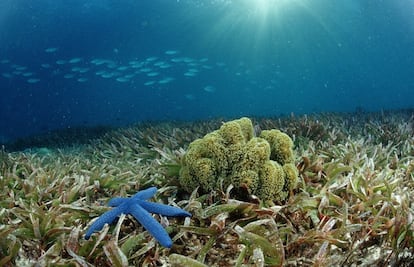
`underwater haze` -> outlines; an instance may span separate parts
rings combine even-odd
[[[99,125],[120,126],[146,121],[193,120],[247,116],[279,116],[285,114],[303,114],[325,112],[352,112],[356,110],[372,111],[413,108],[414,100],[414,0],[397,1],[393,0],[360,1],[354,0],[113,0],[1,0],[0,6],[0,143],[50,130]]]

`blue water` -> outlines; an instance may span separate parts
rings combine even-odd
[[[49,130],[78,126],[123,125],[150,120],[190,120],[220,117],[261,116],[275,116],[292,113],[299,114],[321,112],[347,112],[359,109],[370,111],[387,109],[412,108],[414,103],[414,0],[395,1],[317,0],[178,0],[1,0],[0,6],[0,142]]]

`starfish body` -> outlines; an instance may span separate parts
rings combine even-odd
[[[172,241],[168,234],[161,224],[154,219],[150,213],[154,213],[166,216],[174,217],[178,216],[187,217],[191,217],[191,214],[186,211],[179,208],[162,204],[145,201],[155,195],[157,189],[156,187],[152,187],[145,190],[140,191],[131,197],[129,198],[118,198],[120,197],[113,198],[109,201],[108,205],[115,208],[104,213],[90,226],[85,235],[86,241],[96,231],[100,231],[106,223],[110,224],[118,217],[122,214],[131,214],[139,222],[143,225],[143,226],[162,246],[170,248],[172,245]]]

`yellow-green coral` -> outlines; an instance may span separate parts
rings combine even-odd
[[[265,130],[261,132],[260,137],[263,138],[269,142],[271,150],[271,154],[270,159],[276,161],[282,165],[289,163],[294,163],[293,149],[293,142],[289,136],[279,130],[271,129],[273,130]]]
[[[258,190],[257,195],[265,199],[272,199],[281,200],[285,199],[288,193],[287,191],[283,191],[285,182],[286,175],[284,171],[282,166],[278,163],[269,159],[261,168],[259,174],[259,181],[261,185]]]
[[[183,159],[183,165],[180,172],[180,182],[186,191],[191,191],[199,186],[201,191],[208,192],[233,184],[234,188],[245,188],[249,194],[255,195],[264,200],[284,200],[296,185],[298,172],[294,164],[293,143],[289,136],[278,130],[264,130],[259,137],[254,137],[254,130],[251,120],[246,117],[236,120],[224,123],[219,129],[206,135],[202,139],[198,139],[191,143]]]

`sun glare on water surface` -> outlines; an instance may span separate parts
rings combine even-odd
[[[278,7],[279,9],[281,8],[289,2],[285,0],[256,0],[254,1],[247,1],[246,4],[251,6],[256,12],[257,15],[260,16],[265,17],[269,15],[270,14],[278,12]],[[295,1],[290,1],[293,2]]]

